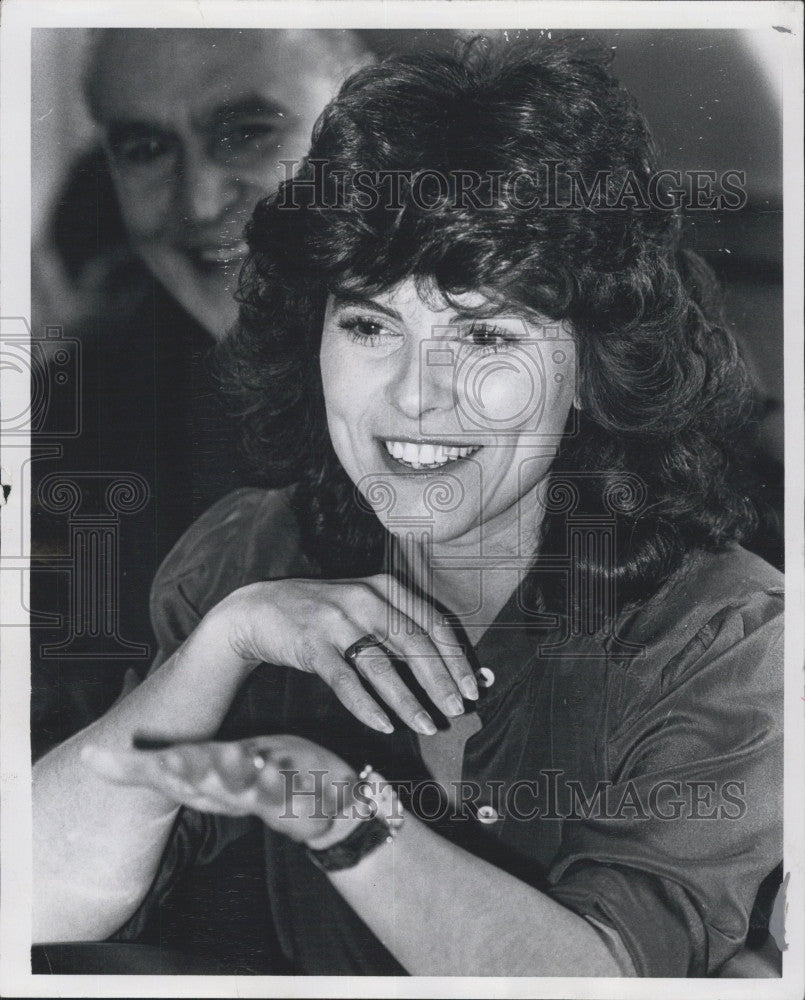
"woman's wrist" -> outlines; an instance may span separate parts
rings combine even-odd
[[[305,839],[306,846],[313,851],[325,850],[349,837],[353,831],[365,821],[370,814],[366,806],[362,807],[356,794],[361,779],[357,772],[352,772],[350,784],[336,787],[329,803],[319,802],[319,808],[327,814],[329,821],[324,829]]]
[[[389,784],[367,764],[349,788],[349,802],[339,806],[328,829],[318,836],[307,840],[307,846],[315,854],[346,844],[358,836],[358,828],[370,824],[380,828],[377,833],[364,837],[367,847],[356,846],[355,864],[360,858],[360,851],[372,849],[386,840],[393,839],[404,820],[403,809]]]
[[[344,841],[360,826],[366,821],[366,817],[350,814],[334,817],[327,828],[320,834],[305,841],[306,846],[312,851],[324,851]]]
[[[191,637],[207,654],[215,649],[217,668],[230,668],[238,672],[240,682],[245,681],[254,669],[268,657],[258,655],[253,641],[251,623],[255,610],[253,595],[254,585],[240,589],[227,596],[207,613]],[[260,612],[264,618],[270,611],[270,602],[263,597]],[[259,586],[263,595],[270,584],[264,583]]]

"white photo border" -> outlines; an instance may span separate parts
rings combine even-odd
[[[0,640],[3,669],[0,679],[2,896],[0,900],[0,989],[5,996],[146,996],[245,997],[290,996],[591,997],[621,999],[656,996],[672,988],[674,997],[750,998],[761,992],[767,1000],[801,997],[805,988],[805,935],[803,762],[805,705],[802,670],[805,620],[805,588],[803,584],[803,302],[802,5],[794,2],[641,2],[466,0],[310,0],[299,2],[252,0],[108,0],[102,4],[90,0],[4,0],[0,42],[0,129],[3,135],[0,168],[0,313],[4,333],[15,318],[30,318],[31,169],[31,29],[36,28],[127,26],[276,28],[538,28],[567,29],[642,28],[739,29],[761,33],[783,66],[785,407],[787,598],[786,656],[785,871],[787,877],[786,949],[781,980],[756,980],[673,980],[330,977],[32,976],[30,970],[31,884],[31,779],[29,717],[30,688],[27,619],[15,573],[0,573],[4,628]],[[30,550],[28,499],[13,490],[29,454],[29,441],[3,441],[2,464],[13,488],[8,502],[21,513],[2,519],[2,549],[7,566],[22,567]],[[26,382],[2,371],[2,418],[25,409]]]

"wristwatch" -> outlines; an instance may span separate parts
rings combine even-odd
[[[404,812],[390,785],[368,765],[360,772],[356,787],[361,793],[361,802],[367,804],[371,811],[344,839],[322,849],[307,848],[308,857],[323,872],[334,872],[355,867],[362,859],[383,845],[392,841],[404,822]]]

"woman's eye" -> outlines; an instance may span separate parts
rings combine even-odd
[[[467,344],[474,349],[480,349],[481,353],[495,353],[508,347],[518,339],[506,328],[486,323],[474,323],[469,329],[462,339]]]
[[[377,321],[370,319],[358,317],[342,319],[338,324],[341,329],[345,330],[352,341],[364,344],[373,345],[385,334],[389,333],[383,325]]]

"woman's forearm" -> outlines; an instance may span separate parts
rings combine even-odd
[[[411,975],[519,976],[622,976],[635,974],[628,955],[614,933],[610,941],[585,919],[525,883],[448,842],[409,815],[393,843],[384,845],[364,858],[357,866],[330,875],[333,885]]]
[[[152,881],[177,810],[175,802],[152,789],[111,785],[87,766],[80,755],[89,744],[108,750],[130,750],[133,735],[144,732],[176,740],[203,740],[214,736],[248,669],[219,639],[214,619],[203,622],[181,649],[101,718],[38,761],[33,770],[33,815],[34,941],[98,940],[109,936],[133,913]]]

